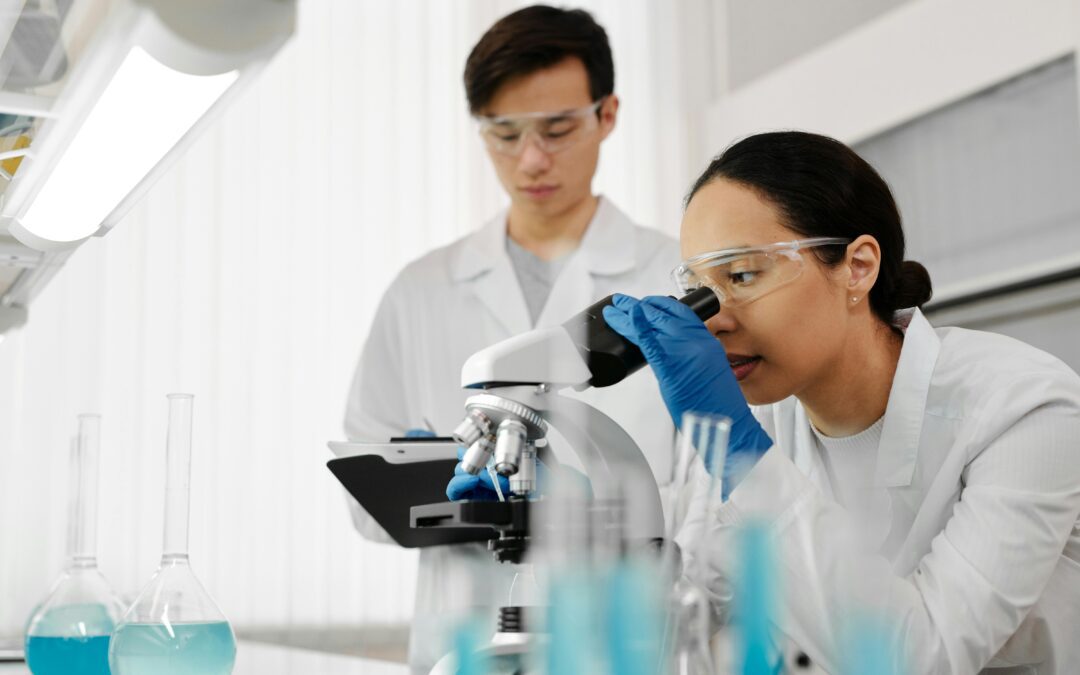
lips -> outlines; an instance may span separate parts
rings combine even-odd
[[[728,357],[731,368],[737,380],[741,381],[751,374],[761,360],[761,356],[747,356],[739,354],[729,354]]]
[[[558,188],[558,186],[552,185],[536,185],[534,186],[528,186],[520,188],[521,191],[530,197],[537,199],[546,198],[555,192]]]

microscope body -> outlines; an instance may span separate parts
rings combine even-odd
[[[590,483],[593,502],[619,515],[618,532],[625,541],[645,546],[658,544],[664,537],[664,519],[659,490],[648,461],[632,437],[606,414],[565,393],[616,384],[645,365],[645,358],[634,345],[608,327],[601,311],[613,301],[610,295],[559,326],[538,329],[509,338],[473,354],[462,367],[462,386],[479,392],[466,400],[466,416],[452,436],[467,449],[461,467],[474,475],[486,469],[493,455],[495,471],[509,478],[510,494],[506,502],[459,502],[419,506],[412,509],[413,527],[491,527],[499,533],[488,543],[498,561],[521,563],[531,538],[530,497],[536,490],[537,450],[548,448],[548,432],[553,427],[580,461]],[[522,607],[501,607],[499,629],[490,643],[479,651],[488,658],[521,664],[531,649],[547,637],[527,620],[506,622],[505,617],[521,611]],[[710,289],[699,289],[680,299],[704,320],[719,312],[719,299]],[[457,672],[452,653],[439,662],[431,673],[441,675]]]
[[[643,452],[625,430],[596,408],[565,395],[565,391],[611,386],[645,366],[645,359],[639,349],[609,327],[601,314],[604,307],[612,304],[613,296],[605,297],[561,325],[529,331],[485,348],[468,359],[462,369],[462,387],[484,391],[466,400],[467,415],[452,436],[468,449],[461,464],[467,472],[475,474],[484,469],[493,454],[497,473],[509,477],[511,494],[527,497],[535,490],[537,448],[545,446],[549,424],[557,430],[580,461],[589,480],[595,500],[621,503],[626,512],[625,534],[628,539],[655,540],[663,537],[663,515],[658,487]],[[680,299],[704,320],[719,312],[719,299],[710,289],[701,288]]]

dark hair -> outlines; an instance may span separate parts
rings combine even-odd
[[[854,239],[863,234],[874,236],[881,248],[881,262],[878,277],[869,295],[871,310],[887,325],[891,326],[895,310],[924,305],[932,296],[932,285],[928,272],[919,262],[904,260],[905,240],[899,211],[888,186],[875,169],[850,148],[835,139],[805,132],[788,131],[758,134],[739,141],[715,158],[694,184],[685,200],[687,205],[701,188],[716,179],[726,179],[749,187],[777,207],[787,228],[805,237],[839,237]],[[825,246],[812,249],[824,265],[835,266],[845,258],[843,247]]]
[[[542,5],[533,5],[511,13],[499,20],[482,36],[469,55],[464,69],[464,83],[470,111],[477,114],[488,104],[500,87],[508,81],[554,65],[570,56],[582,60],[588,75],[591,100],[596,101],[614,91],[614,65],[606,32],[588,12],[579,9],[568,10]]]

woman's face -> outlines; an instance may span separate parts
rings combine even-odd
[[[843,353],[845,333],[850,314],[845,305],[849,300],[845,288],[844,265],[831,269],[824,266],[812,252],[803,251],[802,273],[794,280],[755,300],[737,307],[725,307],[705,324],[724,346],[747,401],[757,405],[772,403],[802,392],[831,370]],[[718,179],[701,188],[688,205],[681,225],[681,246],[683,259],[722,249],[759,246],[805,238],[782,225],[779,212],[772,204],[752,189],[731,181]]]

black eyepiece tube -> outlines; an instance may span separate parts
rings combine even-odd
[[[719,313],[721,306],[719,298],[714,291],[706,287],[700,287],[680,298],[679,301],[689,307],[702,321],[706,321]]]
[[[645,358],[639,349],[608,326],[602,315],[603,307],[613,304],[613,296],[609,295],[568,320],[563,325],[584,357],[592,375],[589,384],[594,387],[604,387],[616,384],[645,365]],[[690,308],[704,321],[720,312],[720,300],[710,288],[702,287],[691,292],[678,300]]]

